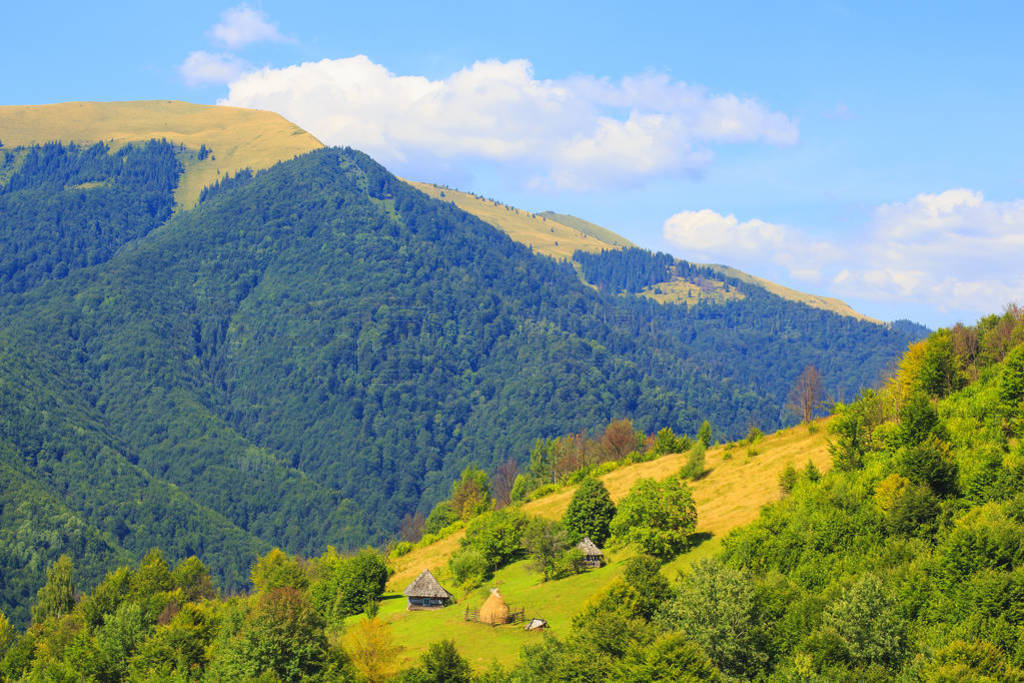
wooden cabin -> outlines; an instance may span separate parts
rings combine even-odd
[[[407,610],[439,609],[448,605],[454,596],[443,588],[429,570],[425,570],[405,589],[404,594],[408,599]]]
[[[600,568],[603,564],[603,552],[586,536],[577,546],[583,555],[584,565],[589,568]]]

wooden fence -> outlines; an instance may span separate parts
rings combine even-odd
[[[517,624],[526,620],[525,615],[525,607],[517,611],[510,609],[507,619],[503,624]],[[475,622],[480,623],[479,613],[479,609],[472,609],[467,606],[464,612],[464,620],[470,622]],[[502,624],[497,624],[489,623],[493,627]]]

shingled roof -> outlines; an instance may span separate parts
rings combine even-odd
[[[577,546],[584,556],[602,556],[603,552],[586,536]]]
[[[443,588],[429,570],[424,570],[404,591],[404,596],[411,597],[449,599],[454,596]]]

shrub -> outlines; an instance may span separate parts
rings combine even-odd
[[[453,554],[449,559],[448,568],[455,583],[466,588],[472,588],[483,584],[490,574],[490,564],[481,552],[473,548],[465,548]]]
[[[570,543],[577,543],[588,536],[598,547],[603,547],[610,535],[610,524],[616,513],[616,509],[604,484],[595,478],[587,478],[578,487],[571,500],[563,519]]]
[[[467,525],[466,534],[462,541],[462,546],[477,550],[486,558],[489,568],[493,571],[507,564],[521,552],[522,533],[526,524],[526,518],[520,511],[507,509],[488,512],[474,519]]]
[[[695,503],[688,487],[676,478],[670,478],[660,483],[650,479],[640,479],[635,482],[628,495],[620,502],[617,513],[611,524],[611,533],[623,543],[636,542],[643,552],[663,560],[670,559],[687,547],[689,534],[693,532],[697,518]]]
[[[680,470],[679,476],[685,479],[698,479],[705,473],[705,456],[706,448],[703,442],[697,442],[692,448],[688,456],[688,460]]]

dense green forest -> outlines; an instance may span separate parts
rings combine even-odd
[[[791,385],[807,364],[819,368],[829,395],[841,399],[875,383],[915,336],[913,331],[871,324],[796,304],[752,287],[742,301],[690,307],[598,292],[582,283],[571,265],[536,255],[485,223],[409,187],[360,152],[326,148],[255,174],[247,172],[208,191],[195,210],[177,212],[157,227],[166,191],[143,212],[125,192],[118,238],[81,223],[70,242],[96,255],[56,254],[45,279],[28,266],[11,276],[20,291],[0,299],[0,382],[10,388],[2,424],[3,462],[34,484],[54,526],[65,512],[86,526],[80,535],[33,546],[35,579],[18,573],[18,588],[2,596],[8,612],[25,617],[26,596],[43,581],[39,566],[83,544],[103,544],[110,559],[161,546],[173,562],[197,553],[227,591],[243,588],[254,555],[272,545],[313,556],[330,544],[347,549],[393,537],[405,514],[429,511],[468,464],[493,472],[501,462],[526,462],[535,439],[594,430],[616,417],[628,417],[644,433],[665,426],[690,435],[707,419],[721,438],[743,435],[754,425],[769,430],[794,419],[783,407]],[[179,171],[160,142],[136,151],[12,150],[3,186],[28,216],[31,200],[48,207],[49,188],[73,197],[122,182],[136,154],[151,150],[163,179]],[[32,244],[36,224],[3,215],[11,244]],[[9,530],[19,517],[15,507],[3,506],[0,529]],[[85,562],[74,552],[86,579],[96,579],[102,562]],[[105,181],[98,173],[108,158],[118,160]],[[146,188],[160,185],[145,174],[130,174]],[[54,162],[25,165],[34,155]]]
[[[527,517],[514,506],[493,512],[483,473],[467,469],[448,502],[471,512],[461,550],[452,558],[451,575],[464,584],[485,580],[484,572],[527,553],[541,581],[583,570],[571,542],[583,535],[609,534],[650,554],[632,557],[621,574],[582,606],[570,629],[524,647],[518,665],[473,673],[457,643],[440,639],[413,665],[400,672],[395,661],[400,646],[375,614],[388,572],[384,558],[370,549],[345,557],[332,550],[305,562],[273,549],[252,566],[253,593],[221,600],[203,564],[192,557],[173,567],[155,550],[135,568],[113,570],[89,596],[75,591],[75,568],[67,557],[52,564],[32,606],[32,625],[21,633],[0,617],[0,674],[14,680],[54,680],[85,675],[108,680],[223,680],[263,676],[270,680],[362,680],[523,682],[603,680],[624,681],[768,680],[859,681],[1019,681],[1024,676],[1024,309],[1012,307],[971,327],[956,325],[911,346],[885,385],[837,407],[829,426],[833,469],[823,477],[813,466],[781,475],[779,501],[765,508],[754,523],[730,533],[717,556],[699,561],[673,581],[660,572],[662,562],[685,550],[697,517],[692,497],[681,477],[638,481],[616,507],[596,479],[585,480],[561,523]],[[487,563],[471,572],[474,555]]]
[[[45,280],[63,278],[73,269],[105,262],[125,243],[143,236],[169,218],[174,208],[174,192],[183,169],[176,156],[178,148],[165,141],[154,141],[141,145],[126,145],[113,152],[104,142],[85,148],[72,144],[50,143],[44,146],[4,151],[0,160],[0,225],[0,293],[22,292]]]
[[[989,316],[974,327],[955,326],[911,347],[887,385],[838,407],[831,426],[833,470],[823,478],[813,471],[783,475],[784,499],[764,510],[757,522],[730,534],[719,557],[701,562],[675,583],[626,580],[597,599],[567,637],[547,641],[524,656],[525,670],[511,674],[513,680],[629,678],[630,666],[657,665],[662,675],[783,680],[862,681],[868,680],[1011,681],[1024,679],[1024,441],[1024,310],[1011,307],[1005,314]],[[621,591],[649,600],[650,612],[622,598]]]
[[[676,260],[669,254],[652,252],[642,249],[633,247],[621,249],[604,250],[599,253],[576,251],[573,256],[573,260],[580,264],[584,278],[602,290],[612,293],[628,292],[637,293],[649,286],[668,281],[676,274],[675,267]]]

